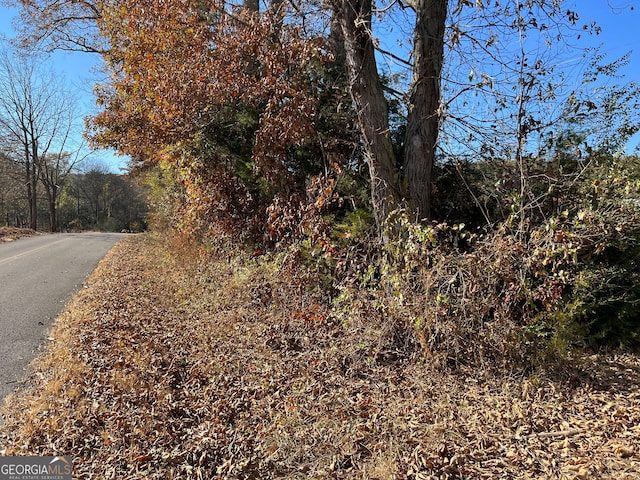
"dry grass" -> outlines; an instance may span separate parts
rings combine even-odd
[[[35,362],[29,385],[9,398],[2,414],[6,423],[0,427],[0,448],[6,455],[75,454],[75,473],[79,479],[431,479],[529,478],[604,479],[640,479],[640,361],[633,355],[588,357],[561,378],[500,378],[476,372],[448,374],[401,350],[392,322],[373,302],[359,301],[339,313],[322,293],[306,287],[314,282],[306,277],[292,253],[271,260],[212,257],[206,265],[178,255],[166,245],[145,235],[123,239],[108,255],[56,323],[51,342]]]

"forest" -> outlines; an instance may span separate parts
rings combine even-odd
[[[145,188],[130,175],[115,174],[97,158],[78,134],[82,125],[78,115],[77,94],[60,75],[47,68],[46,54],[7,49],[4,42],[0,53],[0,226],[55,232],[93,229],[116,231],[142,231],[145,227],[147,204]]]
[[[631,61],[630,54],[611,60],[599,48],[581,47],[581,37],[599,35],[600,27],[562,2],[546,0],[512,1],[394,1],[378,6],[370,0],[334,0],[326,2],[243,2],[175,0],[163,2],[120,0],[106,3],[21,1],[21,46],[75,50],[101,56],[106,79],[94,87],[100,112],[85,119],[88,139],[95,146],[112,149],[131,158],[129,177],[145,184],[152,207],[148,222],[212,250],[238,244],[250,252],[276,252],[296,248],[306,267],[315,268],[333,297],[373,288],[383,290],[425,351],[438,353],[445,363],[474,358],[500,363],[535,361],[583,346],[637,346],[640,330],[638,299],[638,155],[627,151],[628,140],[640,129],[640,85],[618,74]],[[141,229],[140,212],[118,211],[116,194],[132,187],[125,178],[105,175],[98,194],[88,173],[70,176],[61,195],[61,226]],[[24,214],[9,212],[9,196],[2,213],[10,222]]]
[[[32,222],[24,177],[24,167],[11,158],[0,155],[0,225],[8,227],[27,228],[49,232],[78,232],[90,230],[122,232],[142,232],[146,227],[148,205],[145,188],[136,181],[127,175],[112,173],[98,164],[82,172],[68,172],[60,183],[53,218],[48,198],[42,186],[37,183],[34,197],[36,204],[36,215]]]

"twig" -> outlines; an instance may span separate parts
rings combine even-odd
[[[534,438],[552,438],[556,437],[567,438],[579,434],[583,432],[583,430],[577,429],[573,429],[571,430],[566,430],[554,432],[548,432],[534,433],[524,436],[520,436],[516,435],[514,438],[517,440],[526,440]]]
[[[413,68],[413,63],[403,58],[398,56],[393,53],[378,46],[376,46],[375,49],[376,50],[382,54],[388,56],[405,65],[411,68]]]

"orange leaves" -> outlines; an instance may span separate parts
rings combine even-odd
[[[266,137],[273,138],[259,153],[276,145],[301,144],[306,136],[313,135],[314,100],[310,93],[306,64],[322,55],[318,40],[303,38],[301,31],[265,16],[258,19],[235,12],[225,11],[223,4],[185,0],[122,0],[105,8],[100,23],[101,33],[109,40],[111,49],[106,59],[114,74],[109,89],[98,90],[99,103],[105,106],[105,111],[90,120],[96,142],[101,144],[108,137],[110,146],[119,147],[136,157],[136,149],[147,150],[149,146],[161,147],[196,135],[208,121],[210,106],[239,103],[265,109],[262,119]]]
[[[309,186],[307,189],[308,194],[316,199],[314,205],[316,209],[321,210],[326,206],[339,199],[339,196],[336,190],[337,186],[336,182],[334,178],[328,178],[326,179],[322,176],[319,175],[312,178]]]
[[[207,80],[211,75],[211,62],[209,58],[210,23],[198,20],[203,14],[197,3],[186,0],[174,0],[167,2],[140,0],[122,0],[110,8],[106,6],[100,25],[103,35],[109,39],[111,49],[106,59],[114,74],[110,86],[112,96],[105,96],[98,92],[99,100],[105,107],[105,111],[91,120],[95,132],[109,131],[114,140],[115,146],[123,148],[126,153],[137,156],[137,149],[146,150],[151,146],[157,148],[175,141],[194,131],[199,114],[208,101],[207,90]],[[99,143],[102,137],[93,135]]]
[[[114,148],[148,164],[156,162],[166,150],[179,150],[173,161],[199,162],[207,167],[190,168],[179,176],[182,199],[179,223],[203,229],[214,218],[225,216],[238,222],[260,221],[269,243],[298,235],[303,230],[311,204],[304,194],[307,175],[317,173],[328,161],[326,150],[318,128],[322,86],[320,68],[329,57],[322,38],[310,36],[296,24],[296,15],[244,12],[214,0],[119,0],[105,8],[100,23],[101,32],[108,39],[111,49],[105,58],[112,73],[111,82],[97,90],[98,102],[105,109],[88,120],[92,142]],[[249,213],[254,219],[240,218],[248,213],[250,203],[256,208]],[[242,125],[242,115],[249,115],[253,119]]]
[[[315,304],[310,306],[303,310],[299,310],[294,312],[293,318],[307,323],[320,323],[327,322],[327,317],[328,313],[319,304]]]

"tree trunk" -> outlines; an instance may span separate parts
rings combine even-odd
[[[37,217],[38,213],[37,206],[37,185],[38,181],[37,172],[37,164],[27,146],[25,149],[25,167],[28,207],[29,205],[29,227],[34,230],[37,230]]]
[[[30,227],[33,228],[33,224],[34,216],[34,209],[37,214],[37,209],[34,208],[35,194],[32,181],[31,180],[31,166],[28,161],[26,164],[26,174],[25,178],[27,190],[27,199],[29,210],[29,215]]]
[[[432,199],[433,167],[435,160],[440,119],[441,77],[444,53],[444,33],[447,14],[447,0],[415,0],[412,4],[416,11],[416,19],[413,55],[414,62],[412,83],[409,97],[405,155],[406,177],[410,205],[418,221],[431,220]]]
[[[259,13],[259,0],[243,0],[243,5],[244,9],[248,12],[255,13]]]
[[[49,203],[49,207],[50,227],[50,232],[54,233],[58,231],[57,220],[57,215],[55,201],[56,200],[52,201],[50,199]]]
[[[397,206],[399,201],[398,182],[395,157],[393,151],[389,128],[388,108],[377,69],[371,30],[372,6],[371,0],[336,0],[336,16],[339,20],[344,40],[346,61],[349,78],[350,93],[357,111],[359,128],[364,140],[365,155],[369,170],[371,185],[371,198],[379,235],[382,234],[384,223],[390,212]]]
[[[333,56],[333,64],[347,73],[346,64],[346,57],[344,37],[338,13],[335,8],[331,17],[329,35],[328,40],[329,48]]]
[[[38,215],[37,202],[37,186],[38,182],[37,165],[35,161],[32,161],[31,169],[30,182],[31,188],[30,211],[30,228],[37,231],[37,219]]]
[[[57,218],[57,206],[56,208],[57,201],[58,189],[55,185],[51,185],[45,184],[45,187],[47,196],[49,213],[50,227],[50,232],[54,233],[58,231]]]

